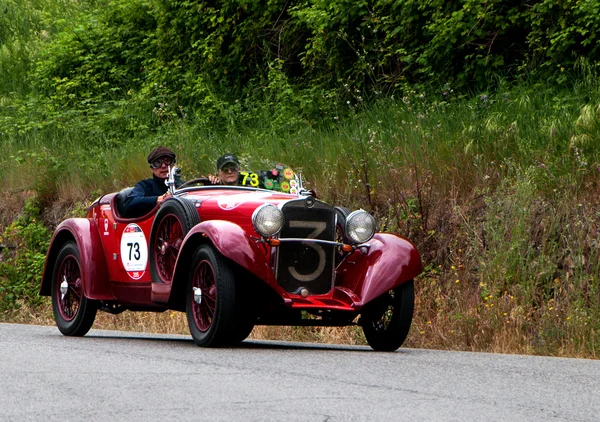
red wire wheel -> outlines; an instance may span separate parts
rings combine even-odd
[[[53,273],[52,284],[52,305],[55,321],[60,331],[66,336],[83,336],[89,331],[95,319],[98,303],[85,297],[82,277],[81,262],[79,250],[75,242],[71,241],[65,244],[58,253]]]
[[[58,274],[58,281],[62,282],[56,284],[57,291],[55,291],[60,315],[65,321],[70,322],[75,318],[79,309],[83,294],[83,287],[81,277],[81,272],[76,258],[72,255],[68,255],[60,264],[60,268]]]
[[[190,332],[196,344],[207,347],[215,347],[238,340],[236,336],[235,311],[235,285],[233,272],[225,258],[209,244],[204,244],[197,249],[193,256],[188,277],[186,304],[186,312]]]
[[[191,303],[194,322],[199,331],[203,332],[207,332],[211,327],[215,312],[216,296],[216,283],[214,270],[211,264],[208,260],[202,260],[195,268],[192,280],[192,291],[194,295]]]

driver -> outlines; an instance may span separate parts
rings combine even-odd
[[[156,205],[160,204],[170,197],[166,183],[168,175],[168,168],[176,162],[176,156],[174,152],[168,148],[163,146],[158,146],[151,151],[147,158],[153,177],[139,182],[135,185],[132,192],[126,199],[124,203],[127,216],[141,216],[146,214],[152,210]],[[175,186],[177,187],[183,183],[176,175]]]
[[[209,174],[208,178],[212,184],[220,184],[234,186],[238,185],[240,166],[238,158],[233,153],[227,153],[218,158],[217,163],[217,176]]]

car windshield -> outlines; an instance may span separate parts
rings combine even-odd
[[[299,193],[302,189],[302,177],[289,167],[278,164],[272,168],[267,170],[249,171],[240,171],[238,182],[238,186],[246,186],[294,194]]]

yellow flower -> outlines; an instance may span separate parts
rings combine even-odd
[[[458,279],[454,281],[456,282],[454,283],[458,283],[461,281]]]

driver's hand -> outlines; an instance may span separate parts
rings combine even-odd
[[[157,200],[157,204],[160,204],[170,197],[172,195],[168,192],[160,196],[158,196]]]
[[[209,181],[214,185],[221,184],[221,179],[216,176],[209,174],[208,177]]]

